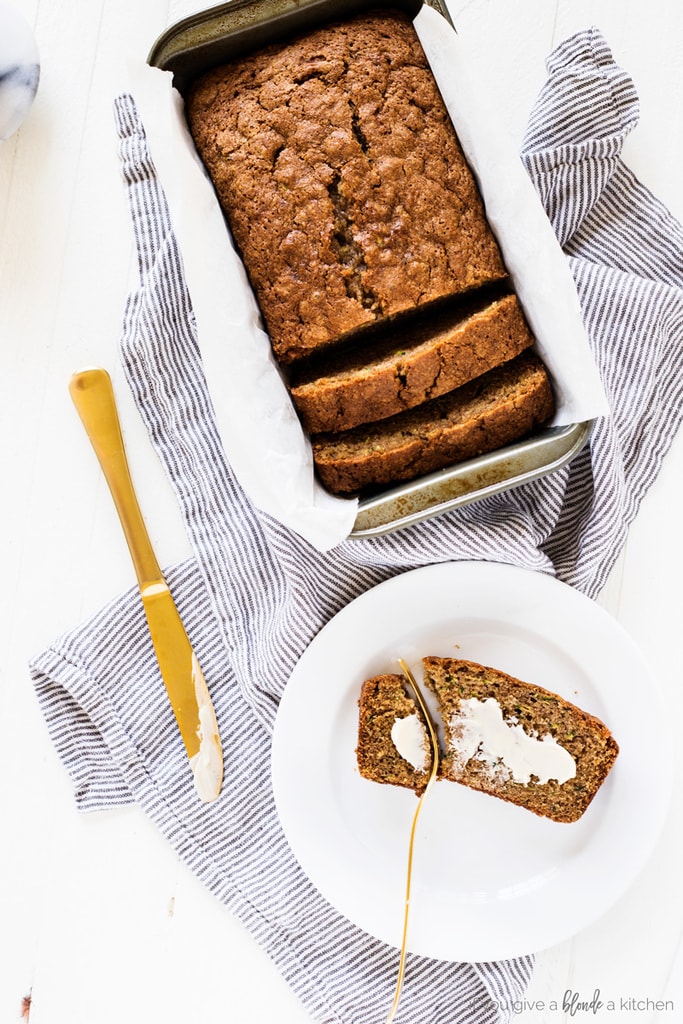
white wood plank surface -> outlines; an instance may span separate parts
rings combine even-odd
[[[31,1024],[113,1024],[229,1022],[304,1024],[310,1018],[245,930],[197,883],[137,808],[80,817],[74,809],[69,783],[48,741],[27,673],[29,657],[134,581],[112,505],[68,399],[67,382],[73,370],[96,362],[112,370],[140,499],[163,565],[184,557],[189,550],[175,502],[125,389],[115,347],[126,295],[136,280],[132,243],[116,151],[111,100],[127,86],[126,60],[143,58],[166,25],[199,5],[177,0],[14,0],[36,31],[43,73],[34,108],[17,135],[0,146],[0,461],[1,477],[0,693],[2,700],[0,907],[4,945],[0,965],[0,1021],[19,1021],[24,997],[31,996]],[[457,29],[476,55],[511,136],[519,142],[531,105],[545,77],[544,61],[553,46],[575,31],[595,23],[633,79],[641,99],[641,122],[627,142],[626,157],[640,178],[683,219],[683,7],[678,0],[450,0]],[[680,799],[674,802],[663,835],[647,868],[624,898],[596,924],[562,946],[540,953],[533,982],[515,1020],[522,1024],[563,1024],[572,1019],[659,1024],[683,1019],[680,942],[683,922],[683,823]],[[683,562],[679,523],[683,494],[683,438],[678,439],[642,509],[601,601],[636,638],[667,694],[674,721],[683,711],[679,648]],[[618,1008],[573,1016],[561,1005],[568,990],[590,1000],[596,988]],[[653,1008],[671,992],[675,1010]],[[681,761],[677,762],[676,790],[681,793]]]

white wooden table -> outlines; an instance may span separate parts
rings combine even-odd
[[[162,565],[190,553],[175,502],[147,440],[119,370],[115,348],[126,294],[136,281],[132,242],[116,150],[111,99],[127,86],[127,58],[144,59],[158,33],[193,7],[162,0],[15,0],[34,28],[42,58],[42,77],[35,105],[18,134],[0,146],[0,456],[2,463],[0,594],[2,760],[0,774],[0,925],[4,942],[0,965],[0,1021],[19,1021],[24,997],[31,996],[31,1024],[188,1024],[212,1020],[304,1024],[308,1016],[248,933],[196,881],[137,808],[79,817],[73,806],[69,782],[48,740],[26,668],[29,657],[134,582],[132,571],[110,500],[67,396],[69,374],[86,364],[103,364],[112,370],[141,501]],[[637,175],[683,219],[683,5],[673,0],[450,0],[458,30],[475,51],[513,138],[520,140],[531,104],[545,76],[544,60],[555,44],[575,31],[595,23],[634,80],[641,99],[641,122],[628,141],[625,156]],[[683,963],[675,958],[683,927],[683,804],[677,794],[656,852],[638,881],[606,916],[569,942],[540,954],[532,985],[516,1019],[523,1024],[552,1024],[589,1017],[617,1024],[683,1020]],[[601,601],[626,627],[643,650],[666,693],[673,720],[683,720],[681,664],[683,436],[677,441],[644,505]],[[617,1009],[571,1014],[560,1006],[567,990],[589,1001],[597,988]],[[658,1014],[654,1004],[667,998],[676,1004]],[[676,794],[681,792],[681,768],[677,762]]]

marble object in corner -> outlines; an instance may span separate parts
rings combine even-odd
[[[33,32],[22,14],[8,0],[0,0],[0,142],[8,139],[20,126],[32,105],[38,86],[40,71],[39,55]]]

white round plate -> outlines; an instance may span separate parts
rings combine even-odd
[[[356,766],[357,701],[363,679],[397,669],[396,658],[403,657],[421,679],[420,658],[427,655],[459,657],[490,665],[557,693],[605,721],[621,748],[611,773],[582,818],[574,824],[555,823],[516,806],[456,784],[441,781],[432,788],[422,808],[415,840],[408,946],[411,952],[439,959],[470,962],[500,959],[537,951],[567,939],[601,916],[634,880],[654,845],[669,804],[672,754],[659,692],[633,640],[599,605],[552,577],[507,565],[482,562],[454,562],[425,567],[396,576],[355,599],[321,630],[300,660],[286,688],[276,720],[272,756],[275,799],[285,834],[300,865],[323,896],[356,925],[391,945],[400,946],[409,836],[417,799],[411,791],[363,780]]]

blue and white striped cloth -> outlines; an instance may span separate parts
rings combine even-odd
[[[196,801],[179,736],[163,690],[137,594],[132,590],[34,659],[30,670],[53,741],[73,781],[77,806],[86,810],[136,801],[188,865],[261,942],[314,1019],[325,1024],[382,1024],[391,1002],[397,969],[397,952],[373,940],[335,912],[309,883],[291,854],[276,815],[269,775],[270,739],[278,703],[291,671],[310,640],[341,607],[379,581],[413,567],[449,560],[482,559],[508,562],[554,575],[594,597],[599,591],[682,419],[683,229],[620,161],[622,143],[639,116],[635,89],[596,30],[588,30],[563,43],[548,60],[549,77],[531,117],[522,155],[570,262],[613,415],[596,423],[589,446],[569,465],[544,479],[386,537],[345,543],[324,554],[253,508],[225,462],[202,370],[190,299],[163,193],[133,101],[126,95],[115,102],[122,158],[142,277],[126,309],[121,347],[129,385],[181,504],[195,557],[166,573],[212,691],[226,757],[224,789],[219,801],[207,806]],[[531,975],[534,957],[489,964],[443,963],[410,956],[398,1021],[482,1024],[510,1021]]]

